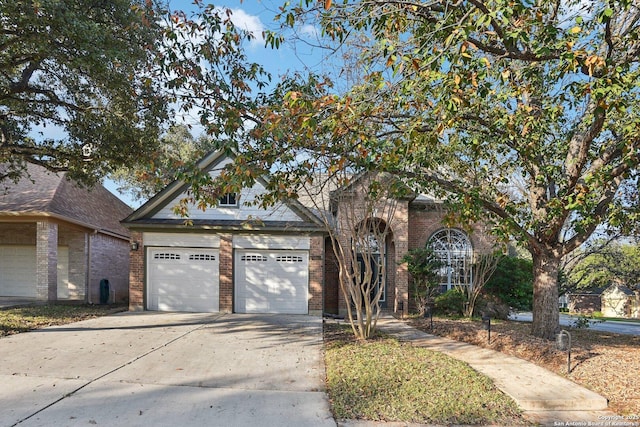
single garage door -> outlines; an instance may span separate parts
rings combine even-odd
[[[167,311],[196,312],[219,312],[219,254],[217,249],[184,248],[166,247],[165,248],[148,248],[148,289],[147,306],[148,310]]]
[[[15,297],[37,297],[37,291],[36,286],[37,282],[36,271],[36,246],[0,245],[0,296]]]
[[[287,250],[279,251],[257,250],[236,250],[235,257],[235,311],[241,313],[265,313],[308,314],[308,252]]]

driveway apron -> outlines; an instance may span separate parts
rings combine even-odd
[[[322,359],[322,319],[308,316],[216,314],[156,313],[144,312],[119,314],[2,338],[0,344],[0,426],[73,426],[82,425],[125,426],[288,426],[335,426],[324,389],[324,367]]]

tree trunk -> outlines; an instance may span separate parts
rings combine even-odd
[[[533,315],[532,334],[537,337],[548,339],[555,339],[555,334],[559,332],[558,280],[558,274],[560,262],[560,257],[554,255],[553,253],[544,251],[533,255],[533,272],[534,276],[533,291]]]

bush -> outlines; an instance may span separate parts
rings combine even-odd
[[[439,295],[435,299],[435,309],[437,313],[449,316],[461,316],[463,313],[464,305],[466,302],[466,297],[464,293],[455,289],[451,289]]]
[[[515,310],[528,311],[532,310],[533,296],[533,266],[532,261],[520,258],[505,256],[500,260],[494,273],[485,286],[483,294],[492,296],[497,298],[505,304]]]

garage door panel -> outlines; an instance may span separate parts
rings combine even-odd
[[[235,286],[235,308],[237,312],[258,313],[308,314],[308,253],[303,251],[237,250],[235,258],[236,281]]]
[[[182,248],[150,248],[148,258],[148,291],[148,306],[149,310],[170,311],[201,312],[219,312],[219,255],[217,249]]]
[[[7,245],[5,246],[0,246],[0,296],[15,297],[37,297],[37,292],[36,285],[37,281],[36,272],[36,246]]]

